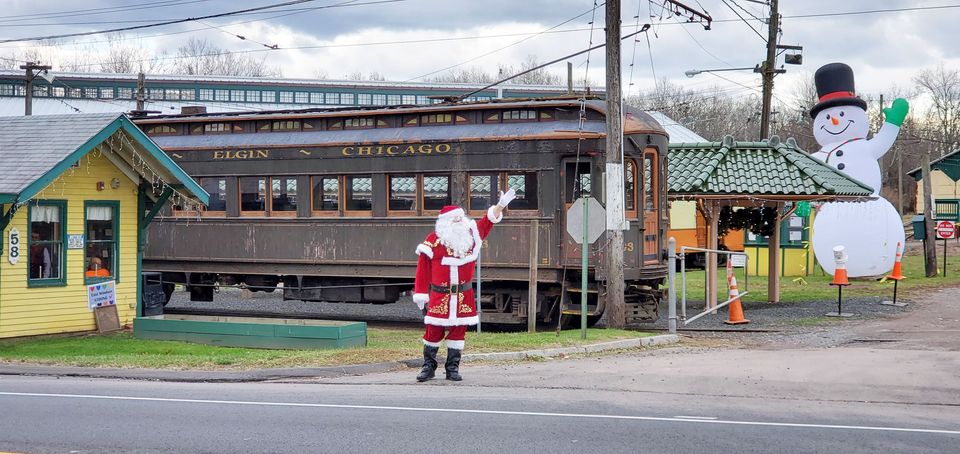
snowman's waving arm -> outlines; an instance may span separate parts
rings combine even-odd
[[[870,141],[874,159],[879,159],[886,154],[893,145],[899,133],[902,124],[908,112],[909,108],[908,102],[901,98],[897,98],[892,104],[890,108],[883,109],[885,116],[885,120],[880,129]]]

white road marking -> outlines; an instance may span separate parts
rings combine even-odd
[[[697,416],[688,416],[681,415],[677,416],[674,416],[675,419],[684,419],[703,420],[715,420],[719,419],[717,417]]]
[[[492,415],[539,416],[548,417],[671,422],[777,427],[874,431],[956,435],[960,435],[960,430],[931,429],[895,427],[845,425],[802,423],[705,419],[686,419],[687,417],[665,417],[541,412],[439,408],[333,404],[287,402],[270,402],[168,398],[123,396],[16,392],[0,392],[0,396],[63,398],[132,401],[187,403],[256,406],[326,408],[372,410],[473,414]]]

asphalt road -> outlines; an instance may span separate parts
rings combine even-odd
[[[672,391],[666,383],[659,392],[553,386],[548,380],[533,388],[530,383],[499,385],[493,380],[498,366],[473,366],[468,381],[456,384],[438,380],[423,384],[412,383],[413,370],[391,375],[395,383],[363,383],[360,376],[354,382],[202,384],[30,377],[0,377],[0,451],[35,453],[186,452],[340,452],[564,452],[609,453],[666,452],[705,453],[842,452],[846,453],[907,452],[953,452],[960,443],[960,412],[955,404],[866,403],[850,401],[782,397],[729,397]],[[512,375],[529,372],[528,380],[539,380],[535,364],[509,368]],[[551,367],[590,368],[590,359],[551,364]]]

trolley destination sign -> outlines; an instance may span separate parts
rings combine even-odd
[[[167,152],[172,158],[178,161],[239,161],[285,159],[348,158],[399,157],[408,157],[438,155],[448,155],[455,149],[452,143],[402,143],[400,144],[369,144],[332,147],[314,147],[254,148],[207,150],[172,150]]]

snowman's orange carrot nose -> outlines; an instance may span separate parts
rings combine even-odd
[[[839,124],[839,120],[835,117],[831,118],[831,121],[834,126],[837,126]]]

